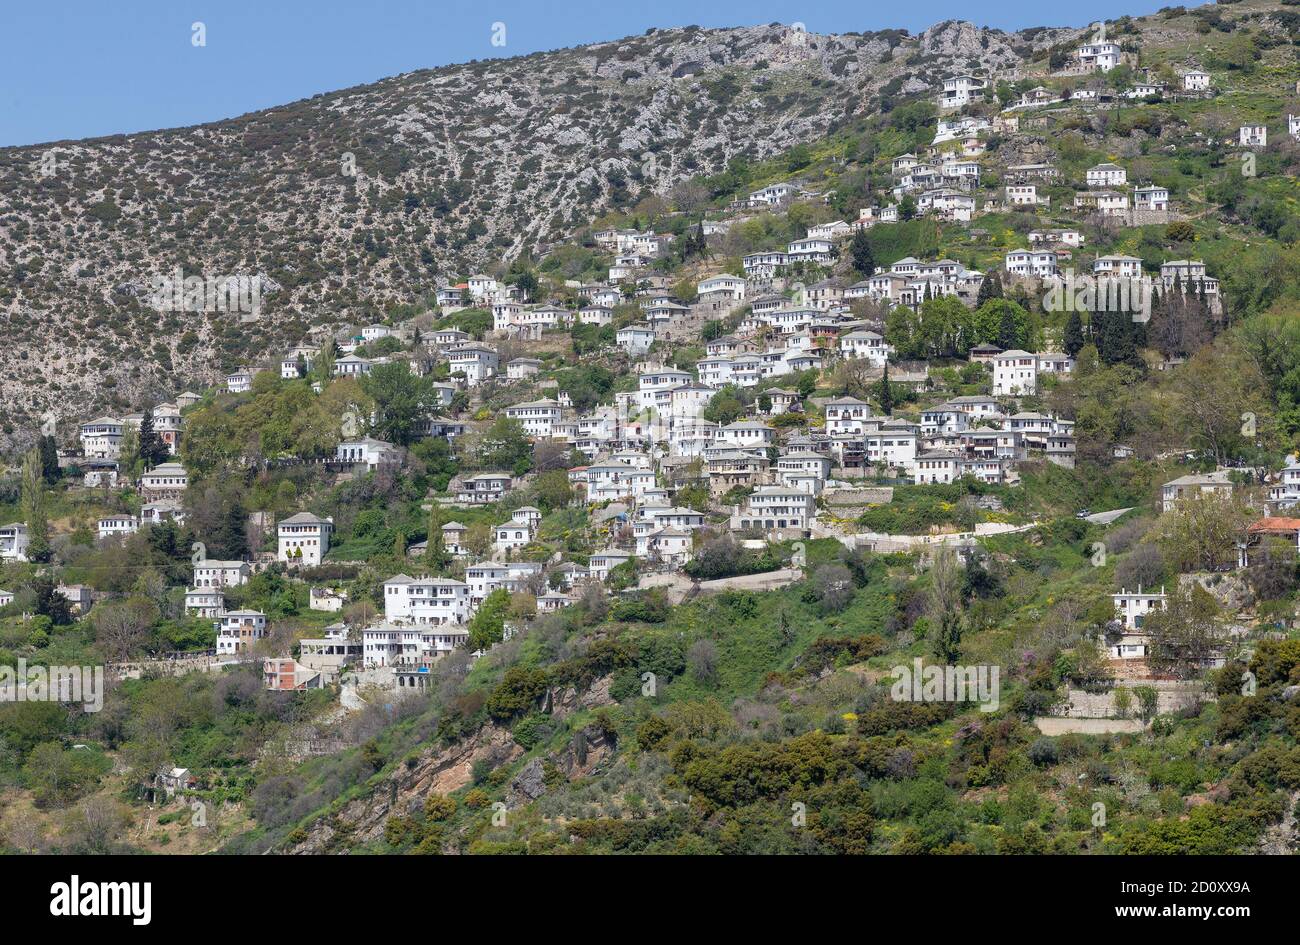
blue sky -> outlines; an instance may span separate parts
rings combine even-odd
[[[404,72],[475,59],[515,55],[638,34],[651,27],[745,25],[800,21],[813,33],[905,28],[914,32],[948,18],[968,18],[980,25],[1011,29],[1043,25],[1084,26],[1087,20],[1150,12],[1171,0],[1095,0],[1086,7],[1049,6],[1030,0],[1003,0],[974,4],[952,0],[920,0],[904,5],[864,3],[860,0],[754,0],[719,2],[660,0],[642,4],[615,0],[510,0],[114,0],[3,0],[0,4],[0,147],[196,124],[226,118]],[[506,47],[491,45],[493,23],[506,24]],[[192,23],[206,26],[206,47],[192,44]]]

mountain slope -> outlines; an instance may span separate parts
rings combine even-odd
[[[0,383],[0,432],[25,436],[47,410],[66,424],[90,410],[138,407],[141,397],[164,397],[244,361],[257,361],[299,341],[309,325],[364,322],[391,305],[418,301],[442,280],[560,239],[608,208],[625,207],[695,175],[719,172],[734,155],[762,158],[824,135],[838,124],[879,107],[880,96],[924,91],[950,71],[988,68],[1009,75],[1033,52],[1076,32],[1044,29],[1010,35],[949,21],[913,38],[900,31],[822,37],[779,25],[723,30],[684,29],[514,59],[478,62],[409,74],[211,125],[0,151],[0,267],[13,275],[0,289],[0,309],[13,368]],[[262,317],[254,323],[228,313],[156,312],[145,304],[152,279],[180,267],[185,276],[266,275]]]

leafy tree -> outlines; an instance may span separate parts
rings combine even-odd
[[[1238,495],[1227,495],[1217,492],[1198,492],[1179,500],[1174,509],[1161,515],[1154,530],[1155,537],[1167,562],[1184,573],[1198,568],[1211,569],[1231,563],[1236,555],[1236,542],[1255,514],[1245,499]]]
[[[406,447],[418,437],[418,425],[433,416],[438,408],[439,403],[432,378],[413,375],[404,360],[387,364],[377,365],[361,381],[362,389],[375,401],[375,415],[372,425],[372,432],[381,439]]]
[[[1030,314],[1018,303],[996,295],[982,303],[974,313],[973,319],[980,342],[995,344],[1004,350],[1021,349],[1031,349],[1035,347],[1033,339],[1033,326]]]
[[[534,488],[538,503],[546,510],[554,510],[568,507],[572,503],[573,493],[567,471],[562,469],[557,469],[543,473],[537,477]]]
[[[745,408],[737,388],[732,385],[726,385],[713,395],[703,412],[704,419],[725,425],[733,422],[744,414]]]
[[[487,699],[486,708],[492,718],[503,721],[525,714],[534,708],[547,689],[548,681],[545,671],[534,667],[514,666],[505,672],[500,682]]]
[[[92,790],[111,769],[111,763],[103,754],[95,750],[67,748],[56,742],[47,742],[33,748],[23,769],[24,779],[32,791],[37,805],[41,807],[63,807]]]
[[[1169,594],[1164,609],[1151,612],[1144,619],[1143,630],[1149,640],[1147,662],[1154,673],[1184,679],[1194,678],[1200,675],[1222,646],[1225,634],[1219,622],[1219,609],[1214,597],[1197,584]]]
[[[45,576],[40,576],[33,581],[31,587],[35,597],[34,606],[35,613],[49,618],[54,626],[72,624],[73,618],[70,603],[64,595],[59,592],[52,578]]]
[[[949,546],[941,545],[936,549],[929,572],[930,586],[926,600],[926,613],[930,626],[930,646],[935,656],[948,664],[955,664],[960,657],[961,651],[960,646],[965,626],[965,617],[962,606],[963,574],[955,553]]]
[[[532,448],[521,424],[518,420],[501,415],[483,436],[479,444],[478,456],[480,468],[508,470],[517,476],[525,475],[532,467]]]
[[[503,639],[505,619],[511,605],[510,592],[502,587],[487,595],[468,625],[469,633],[468,644],[471,651],[485,650]]]

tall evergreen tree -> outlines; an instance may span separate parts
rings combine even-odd
[[[883,415],[891,415],[894,404],[889,378],[888,361],[885,361],[881,382],[880,380],[880,393],[879,398],[881,410]]]
[[[168,454],[166,446],[154,429],[153,416],[153,408],[151,404],[144,409],[139,431],[137,451],[140,460],[146,469],[150,469],[162,463]]]
[[[977,308],[989,299],[1002,298],[1004,294],[1000,278],[996,272],[990,272],[985,275],[977,294],[976,306]]]
[[[43,435],[40,440],[39,445],[43,478],[47,484],[53,484],[61,477],[61,471],[58,462],[57,446],[54,437],[49,435]]]
[[[854,268],[864,278],[868,278],[874,274],[875,267],[874,256],[870,242],[867,235],[866,228],[862,227],[857,230],[850,245],[850,253]]]
[[[1066,353],[1072,357],[1076,356],[1086,343],[1083,327],[1081,314],[1077,308],[1071,311],[1064,330],[1063,346]]]
[[[1004,350],[1011,350],[1020,347],[1028,341],[1022,338],[1019,325],[1015,316],[1016,311],[1012,304],[1004,306],[998,331],[997,344]]]

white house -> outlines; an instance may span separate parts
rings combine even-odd
[[[249,610],[223,612],[217,619],[218,630],[216,648],[218,655],[238,655],[246,652],[255,641],[265,638],[267,634],[267,619],[265,613]]]
[[[830,473],[831,461],[830,456],[811,450],[791,451],[777,458],[777,477],[785,486],[815,495],[820,494],[823,486]]]
[[[1099,276],[1108,276],[1116,278],[1136,278],[1142,275],[1142,262],[1141,258],[1122,255],[1099,256],[1093,263],[1093,274]]]
[[[250,565],[243,561],[228,561],[209,559],[204,559],[193,563],[193,579],[191,583],[194,588],[215,588],[247,584],[250,574]]]
[[[1182,75],[1182,83],[1185,91],[1194,92],[1199,92],[1208,91],[1211,86],[1211,77],[1209,73],[1197,70],[1192,70]]]
[[[139,529],[139,523],[135,516],[127,514],[118,514],[104,517],[99,519],[97,525],[97,532],[99,539],[134,534]]]
[[[249,369],[245,368],[241,368],[229,373],[226,377],[226,384],[228,392],[232,394],[247,392],[251,390],[253,375]]]
[[[336,377],[345,377],[359,378],[369,374],[377,362],[352,354],[348,354],[335,360],[331,374]]]
[[[499,500],[511,489],[513,481],[512,474],[501,472],[499,473],[483,473],[463,478],[455,500],[462,505],[485,505]]]
[[[481,274],[477,274],[470,277],[467,284],[470,295],[476,299],[495,295],[500,289],[498,282],[492,277]]]
[[[1037,192],[1037,184],[1011,184],[1004,188],[1005,201],[1010,206],[1038,206],[1041,200]]]
[[[1239,130],[1239,145],[1245,147],[1267,147],[1267,125],[1242,125]]]
[[[1034,393],[1036,389],[1037,371],[1037,357],[1032,353],[1017,349],[999,353],[993,360],[993,382],[992,391],[995,396],[1009,396]]]
[[[804,239],[792,241],[787,248],[787,258],[790,263],[802,261],[823,265],[828,265],[834,262],[834,244],[830,239],[810,238]]]
[[[1134,210],[1164,211],[1169,209],[1170,194],[1167,188],[1153,185],[1134,188],[1133,204]]]
[[[618,330],[616,334],[616,344],[630,354],[636,355],[643,354],[649,350],[655,339],[655,330],[648,325],[642,324],[638,325],[628,325]]]
[[[806,530],[815,516],[815,498],[811,493],[786,486],[760,486],[751,493],[733,515],[731,522],[733,529],[788,529]]]
[[[753,207],[773,207],[778,206],[790,199],[798,193],[799,187],[793,183],[781,182],[763,188],[750,194],[748,198],[748,206]]]
[[[1108,646],[1108,654],[1111,658],[1122,659],[1142,658],[1147,654],[1147,638],[1142,632],[1146,617],[1155,611],[1166,609],[1167,598],[1163,588],[1158,593],[1144,592],[1140,585],[1135,593],[1122,589],[1119,593],[1111,595],[1115,606],[1116,617],[1122,622],[1124,632],[1119,642]]]
[[[1056,275],[1058,270],[1058,261],[1055,252],[1048,250],[1033,250],[1017,249],[1007,253],[1005,257],[1005,269],[1010,274],[1025,277],[1049,278]]]
[[[612,308],[593,304],[579,309],[578,313],[578,323],[584,325],[594,325],[600,327],[611,324],[614,316]]]
[[[532,437],[548,438],[552,436],[555,427],[562,418],[562,409],[558,402],[550,399],[542,399],[509,406],[504,410],[507,416],[520,422],[525,434]]]
[[[25,561],[27,550],[30,544],[30,535],[26,523],[14,522],[7,525],[0,526],[0,559]]]
[[[1127,192],[1108,190],[1096,190],[1087,192],[1076,193],[1074,201],[1075,210],[1092,211],[1104,216],[1122,216],[1127,213],[1129,206],[1129,198]]]
[[[884,366],[892,349],[885,342],[882,336],[874,331],[859,329],[840,336],[838,340],[841,357],[848,359],[867,359],[877,366]]]
[[[706,278],[697,284],[697,293],[700,297],[709,296],[724,298],[734,302],[740,302],[744,300],[746,292],[746,280],[726,273]]]
[[[831,222],[816,224],[808,228],[806,232],[806,237],[811,239],[828,240],[834,240],[846,237],[852,233],[852,228],[845,220],[836,220]]]
[[[611,460],[590,465],[587,470],[587,502],[593,502],[622,500],[638,498],[655,486],[655,475],[652,470],[634,466],[622,461]]]
[[[104,416],[80,425],[80,438],[83,453],[87,458],[104,459],[115,459],[119,457],[124,428],[123,422],[115,418]]]
[[[1080,68],[1085,70],[1108,71],[1119,65],[1122,57],[1120,45],[1112,42],[1098,42],[1082,45],[1076,51],[1076,55]]]
[[[951,483],[962,477],[962,455],[955,452],[936,450],[922,453],[916,456],[912,466],[913,481],[917,484]]]
[[[467,583],[451,579],[438,577],[413,578],[400,573],[384,582],[385,620],[396,624],[453,625],[466,623],[471,613],[470,588]]]
[[[187,589],[185,596],[184,606],[187,612],[198,617],[209,618],[215,618],[225,612],[225,596],[219,589],[203,588]]]
[[[610,571],[632,559],[633,555],[627,552],[615,549],[604,549],[590,555],[588,568],[590,576],[595,580],[604,581],[608,578]]]
[[[1093,166],[1086,171],[1086,182],[1089,187],[1108,188],[1120,187],[1127,183],[1127,172],[1125,168],[1117,164],[1107,162]]]
[[[278,543],[277,560],[287,564],[296,564],[310,567],[319,565],[328,551],[333,527],[332,518],[323,519],[307,512],[300,512],[278,523]]]
[[[148,500],[179,499],[184,495],[188,485],[188,474],[179,462],[168,462],[159,465],[141,475],[140,480],[141,495]]]
[[[1196,495],[1209,495],[1216,494],[1226,496],[1231,495],[1234,489],[1234,483],[1230,480],[1228,471],[1218,471],[1204,474],[1192,474],[1179,477],[1163,484],[1161,498],[1162,512],[1174,511],[1180,501]]]
[[[389,443],[368,437],[341,442],[336,446],[335,462],[366,466],[370,470],[375,470],[380,464],[396,463],[401,457],[400,449]]]
[[[870,404],[852,397],[843,397],[826,403],[824,407],[826,433],[833,434],[860,434],[864,431],[866,422],[871,415]]]
[[[466,387],[476,387],[497,373],[499,362],[497,351],[484,345],[466,344],[448,351],[447,355],[451,374],[460,374],[464,376]]]
[[[282,379],[292,380],[300,377],[299,368],[310,371],[317,355],[315,349],[300,346],[292,349],[282,358],[280,363]]]
[[[960,75],[943,79],[943,90],[940,95],[938,103],[940,108],[959,108],[978,98],[982,98],[986,85],[985,80],[969,75]]]
[[[760,279],[770,279],[781,269],[788,265],[791,261],[785,252],[769,250],[747,254],[742,259],[743,269],[748,277]]]

